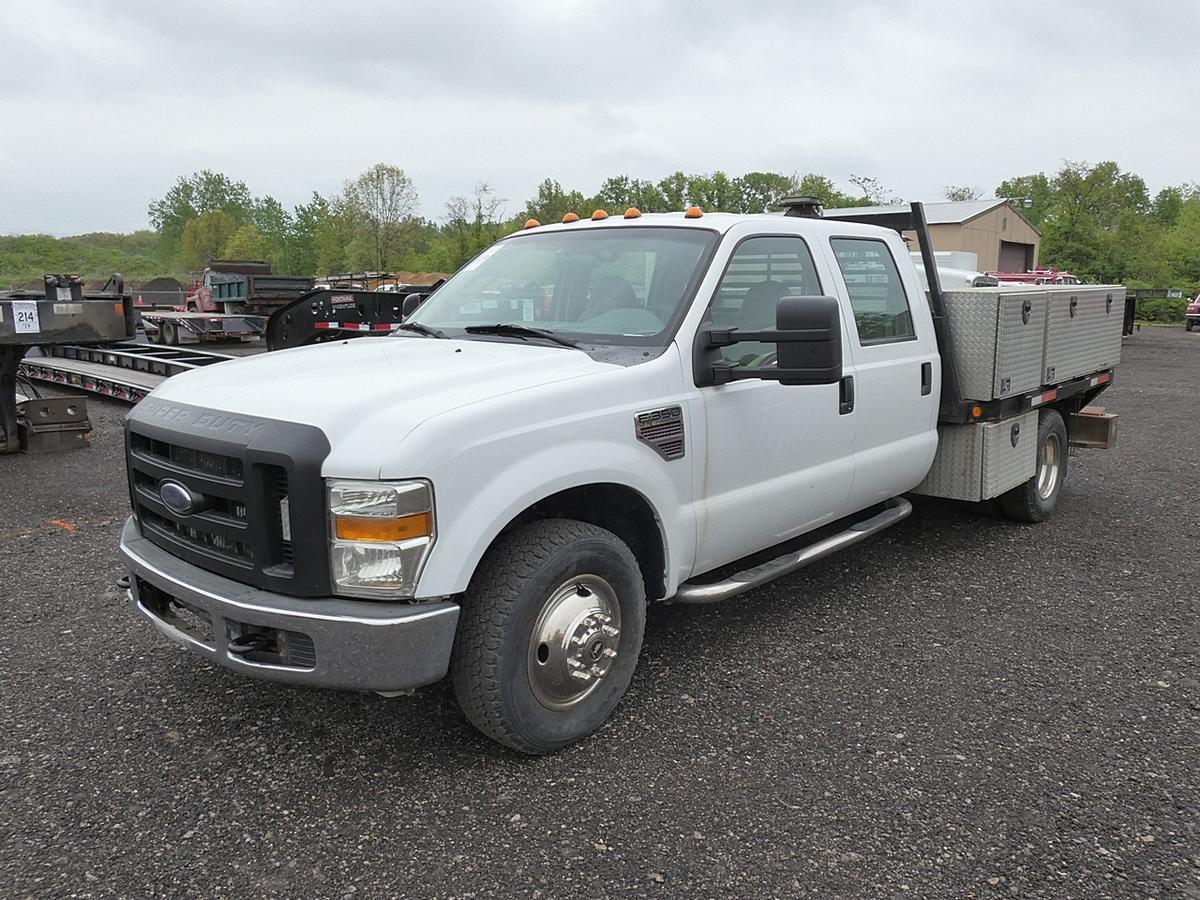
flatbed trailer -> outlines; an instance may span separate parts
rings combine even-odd
[[[135,403],[142,399],[170,376],[238,358],[230,355],[191,349],[183,350],[143,345],[132,340],[97,346],[75,345],[43,346],[40,355],[26,357],[20,366],[19,373],[26,378],[77,388],[104,396]]]
[[[46,274],[42,290],[19,290],[0,294],[0,454],[30,448],[35,431],[22,418],[16,395],[17,379],[28,374],[21,360],[36,346],[50,347],[70,343],[108,341],[129,337],[134,331],[132,299],[124,290],[124,283],[119,275],[114,275],[100,292],[84,292],[81,278],[77,275]],[[86,424],[86,412],[79,415],[72,413],[55,425]],[[51,449],[66,449],[73,444],[67,441]],[[49,412],[49,406],[43,406],[43,412]],[[75,427],[64,431],[81,431]]]
[[[263,315],[147,310],[139,314],[143,330],[149,342],[171,346],[230,340],[251,341],[259,339],[265,334],[268,317]]]

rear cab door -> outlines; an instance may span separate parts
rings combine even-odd
[[[837,291],[850,302],[849,350],[854,360],[854,396],[857,421],[855,477],[847,512],[860,510],[912,489],[925,477],[936,453],[938,401],[940,394],[940,360],[929,305],[908,251],[899,235],[889,230],[845,223],[819,243],[837,282]]]

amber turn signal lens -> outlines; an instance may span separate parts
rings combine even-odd
[[[978,418],[982,416],[983,410],[981,406],[975,405],[972,409],[972,415],[974,418]]]
[[[573,212],[567,212],[562,218],[562,223],[570,223],[575,222],[579,220],[579,215]]]
[[[349,516],[339,516],[335,518],[335,527],[336,537],[341,540],[375,542],[396,542],[418,537],[429,536],[432,532],[432,519],[429,511],[392,518]]]
[[[699,218],[704,214],[699,206],[691,206],[686,209],[684,213],[684,218]]]
[[[593,211],[591,218],[593,220],[602,220],[608,217],[607,211],[600,209]]]
[[[537,219],[531,218],[526,220],[523,227],[526,229],[534,228],[535,227],[539,227],[541,223]]]
[[[625,211],[624,216],[625,219],[630,219],[637,218],[641,216],[640,210],[635,207],[630,207]]]

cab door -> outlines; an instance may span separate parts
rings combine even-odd
[[[851,305],[850,342],[856,367],[856,476],[847,511],[854,512],[909,490],[922,480],[936,453],[936,385],[940,383],[940,365],[929,310],[914,305],[925,301],[911,265],[907,266],[908,277],[903,276],[896,259],[908,254],[899,238],[848,234],[828,238],[823,249],[840,282],[839,289]]]
[[[854,366],[848,347],[847,314],[842,304],[843,384],[783,386],[777,382],[753,379],[699,388],[706,451],[696,470],[697,552],[694,572],[701,573],[791,538],[843,516],[853,483],[856,409],[844,401],[844,384],[853,384]],[[832,293],[827,259],[819,269],[807,244],[799,235],[750,236],[736,245],[711,300],[706,319],[716,326],[732,326],[747,330],[774,328],[777,302],[783,296],[812,296]],[[725,359],[749,366],[770,365],[775,344],[739,343],[723,349]]]

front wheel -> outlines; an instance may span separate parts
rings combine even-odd
[[[490,738],[524,753],[539,754],[555,751],[591,733],[607,719],[630,684],[641,648],[646,608],[645,588],[637,561],[627,545],[611,532],[587,523],[562,518],[533,522],[500,538],[484,558],[464,597],[450,671],[458,703],[471,723]]]
[[[1190,319],[1185,320],[1185,327],[1187,332],[1191,332],[1194,326],[1194,322]]]
[[[1054,409],[1045,409],[1040,412],[1037,440],[1037,457],[1035,474],[1028,481],[1000,496],[1000,508],[1010,519],[1026,522],[1041,522],[1049,518],[1056,507],[1067,472],[1068,446],[1068,434],[1062,415]]]

